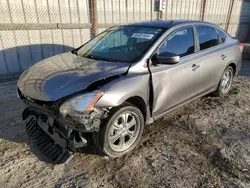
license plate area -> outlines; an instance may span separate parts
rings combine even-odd
[[[38,124],[41,129],[45,132],[59,145],[63,148],[66,148],[68,144],[67,145],[67,140],[63,137],[61,133],[57,131],[57,130],[47,123],[47,120],[46,122],[42,119],[44,118],[39,117],[37,121]],[[53,120],[49,120],[51,121]],[[51,123],[53,123],[51,122],[49,122]],[[54,123],[54,120],[53,122]]]

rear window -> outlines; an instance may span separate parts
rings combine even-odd
[[[215,28],[207,26],[197,26],[197,30],[200,46],[200,50],[204,50],[210,48],[219,44],[220,44],[219,39],[219,37],[217,33]]]
[[[226,39],[226,34],[222,31],[218,29],[217,29],[220,39],[221,39],[221,43],[224,43]]]

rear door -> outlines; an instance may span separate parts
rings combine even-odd
[[[199,60],[199,66],[200,64],[199,73],[200,74],[199,81],[200,81],[198,89],[199,93],[206,92],[212,89],[216,88],[220,80],[220,78],[225,68],[227,59],[228,59],[227,55],[226,48],[227,47],[222,44],[226,41],[225,40],[219,37],[219,34],[215,27],[204,25],[197,25],[196,27],[198,43],[199,45],[199,51],[197,54],[197,60]]]
[[[196,51],[194,30],[192,26],[182,28],[174,32],[164,41],[157,51],[158,54],[164,52],[168,52],[176,54],[180,56],[180,62],[174,65],[161,65],[151,66],[150,70],[152,74],[153,92],[153,117],[156,117],[166,111],[177,106],[186,101],[196,96],[199,83],[200,83],[198,70],[199,68],[198,62],[193,55]]]

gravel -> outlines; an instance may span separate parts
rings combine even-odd
[[[16,98],[16,83],[0,85],[0,182],[3,187],[97,187],[220,187],[250,187],[250,81],[250,62],[244,61],[241,76],[236,78],[232,89],[228,96],[221,98],[216,98],[209,96],[204,97],[181,108],[150,125],[146,127],[140,144],[130,153],[120,158],[112,159],[99,155],[95,147],[92,151],[86,150],[81,154],[77,153],[73,159],[68,164],[54,165],[46,163],[37,149],[29,140],[25,131],[25,125],[20,116],[24,106],[20,100]]]

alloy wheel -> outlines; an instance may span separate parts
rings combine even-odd
[[[228,69],[224,74],[222,78],[221,87],[220,85],[221,91],[224,95],[226,93],[230,90],[232,83],[233,77],[233,73],[231,69]]]
[[[137,114],[131,111],[123,113],[116,118],[111,127],[109,132],[108,139],[109,146],[113,151],[120,152],[127,150],[136,140],[139,134],[140,130],[140,123],[139,118]]]

